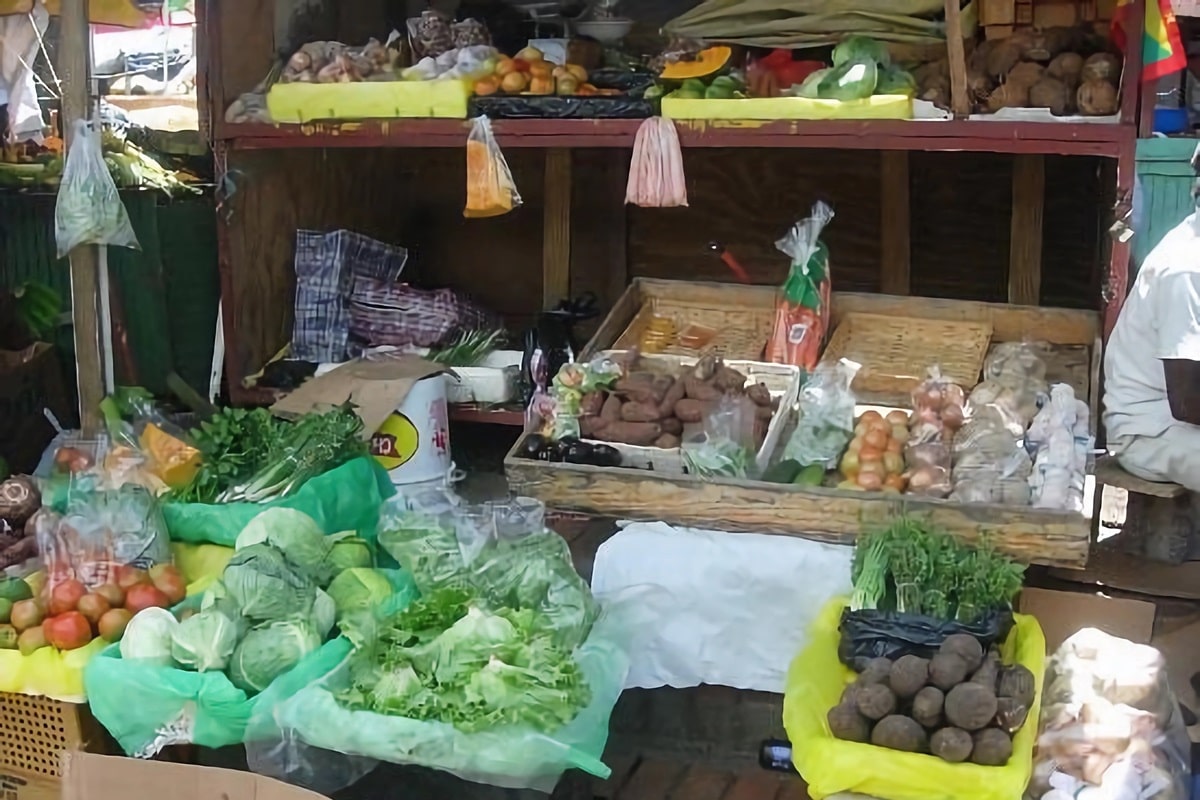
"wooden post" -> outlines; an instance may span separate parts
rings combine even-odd
[[[569,149],[555,148],[546,150],[544,182],[543,278],[543,309],[551,309],[561,300],[569,298],[570,288],[571,232],[571,153]]]
[[[1013,161],[1012,206],[1008,295],[1010,303],[1024,305],[1040,305],[1045,179],[1043,155],[1016,155]]]
[[[967,91],[967,76],[965,58],[965,50],[961,28],[959,0],[945,0],[946,33],[951,90],[951,106],[956,117],[967,117],[970,113],[970,104]]]
[[[81,428],[85,437],[95,435],[102,428],[99,406],[104,394],[98,306],[99,264],[98,249],[91,244],[74,248],[70,254],[72,312]],[[68,151],[74,145],[72,128],[75,120],[91,118],[90,83],[90,48],[88,0],[62,0],[58,72],[61,80],[64,138]]]
[[[880,291],[886,294],[907,295],[911,294],[911,237],[909,155],[908,151],[881,151],[881,278]]]

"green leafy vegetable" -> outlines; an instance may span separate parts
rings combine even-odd
[[[324,533],[319,524],[305,513],[293,509],[278,507],[265,510],[252,519],[238,536],[236,546],[240,550],[253,545],[265,543],[283,553],[290,564],[300,570],[310,580],[319,585],[327,585],[337,571],[329,557],[333,543]]]
[[[832,62],[835,69],[853,61],[864,62],[872,62],[883,68],[890,66],[891,60],[890,54],[886,46],[881,42],[866,36],[852,35],[841,41],[834,49],[832,55]]]
[[[265,408],[252,409],[225,408],[219,411],[190,432],[190,437],[201,454],[201,464],[193,480],[186,486],[173,492],[172,498],[181,502],[212,503],[229,487],[245,479],[269,462],[270,455],[287,423],[274,417]]]
[[[370,545],[364,540],[356,536],[344,534],[338,534],[329,538],[334,543],[329,554],[329,561],[335,574],[339,573],[345,570],[357,568],[369,568],[375,563]]]
[[[182,666],[200,672],[204,672],[224,669],[235,648],[239,635],[238,627],[227,615],[216,609],[208,609],[183,620],[173,632],[171,639],[171,651],[173,659]]]
[[[229,678],[234,685],[249,693],[260,693],[276,678],[294,667],[302,659],[322,645],[321,638],[311,623],[301,619],[273,621],[250,629],[234,651],[229,666]]]
[[[901,68],[893,66],[881,70],[874,92],[879,95],[901,95],[914,98],[917,90],[917,83],[912,74]]]
[[[472,367],[478,364],[503,343],[506,333],[502,328],[494,330],[473,330],[460,333],[451,344],[445,347],[431,350],[426,359],[450,367]]]
[[[306,614],[310,612],[316,596],[316,585],[292,566],[280,550],[265,544],[256,544],[237,552],[229,562],[222,575],[221,583],[244,617],[257,620],[279,620],[294,614]]]
[[[172,661],[172,637],[180,623],[171,612],[164,609],[151,607],[140,611],[129,623],[119,645],[119,650],[123,659],[130,660],[141,660],[162,666],[169,666]]]
[[[819,98],[846,101],[865,99],[875,93],[879,74],[879,70],[876,61],[848,61],[834,68],[822,79],[817,89]]]
[[[327,588],[328,594],[332,599],[339,616],[361,609],[379,606],[392,594],[392,586],[384,574],[372,568],[351,568],[343,571],[337,575]]]

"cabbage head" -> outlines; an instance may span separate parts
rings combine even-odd
[[[331,596],[318,588],[312,611],[312,617],[314,626],[322,640],[327,639],[335,624],[337,617],[336,605]]]
[[[374,561],[372,552],[368,543],[364,539],[351,535],[343,538],[331,537],[333,544],[329,554],[329,561],[334,575],[348,569],[373,567]]]
[[[181,622],[172,635],[171,653],[175,661],[182,666],[200,672],[220,670],[224,669],[237,644],[239,634],[238,625],[220,610],[210,609],[198,613]]]
[[[266,623],[250,629],[234,651],[228,667],[228,676],[234,685],[250,694],[261,692],[276,678],[294,667],[306,656],[320,647],[321,638],[311,623],[303,619],[290,619]]]
[[[869,37],[858,35],[852,35],[843,40],[834,49],[832,55],[832,64],[836,68],[852,62],[872,62],[882,68],[890,66],[891,62],[890,54],[885,44]]]
[[[172,613],[164,609],[152,607],[142,610],[130,621],[120,642],[119,649],[122,659],[142,661],[162,666],[170,666],[172,662],[172,644],[173,634],[180,624]]]
[[[227,594],[237,604],[242,616],[257,620],[278,620],[297,614],[306,615],[310,612],[315,598],[316,585],[290,563],[278,549],[266,544],[257,544],[238,551],[226,567],[221,580]]]
[[[880,71],[877,84],[874,92],[879,95],[901,95],[909,97],[915,97],[917,89],[917,84],[912,74],[903,69],[893,66]]]
[[[288,560],[310,580],[322,585],[327,584],[335,572],[329,559],[332,542],[324,533],[320,525],[309,516],[297,510],[285,508],[274,508],[264,511],[251,520],[238,536],[236,547],[239,551],[258,545],[267,544],[282,552]]]
[[[339,617],[354,610],[379,606],[394,592],[390,582],[382,572],[369,568],[357,568],[344,570],[333,581],[326,590],[333,599]]]
[[[818,95],[820,99],[830,99],[844,102],[868,98],[875,93],[880,71],[875,61],[850,61],[834,68],[823,77],[818,87]]]

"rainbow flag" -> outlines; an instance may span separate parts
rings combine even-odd
[[[1143,81],[1153,81],[1186,68],[1187,61],[1176,18],[1169,0],[1145,0],[1145,18],[1143,38],[1143,54],[1142,77]],[[1128,43],[1126,29],[1130,15],[1134,8],[1135,0],[1119,0],[1112,21],[1112,39],[1123,52],[1127,52]]]

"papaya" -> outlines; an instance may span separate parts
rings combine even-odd
[[[691,59],[682,59],[666,64],[660,74],[663,79],[681,81],[703,78],[718,74],[729,66],[732,58],[732,49],[727,46],[713,46],[699,52]]]

